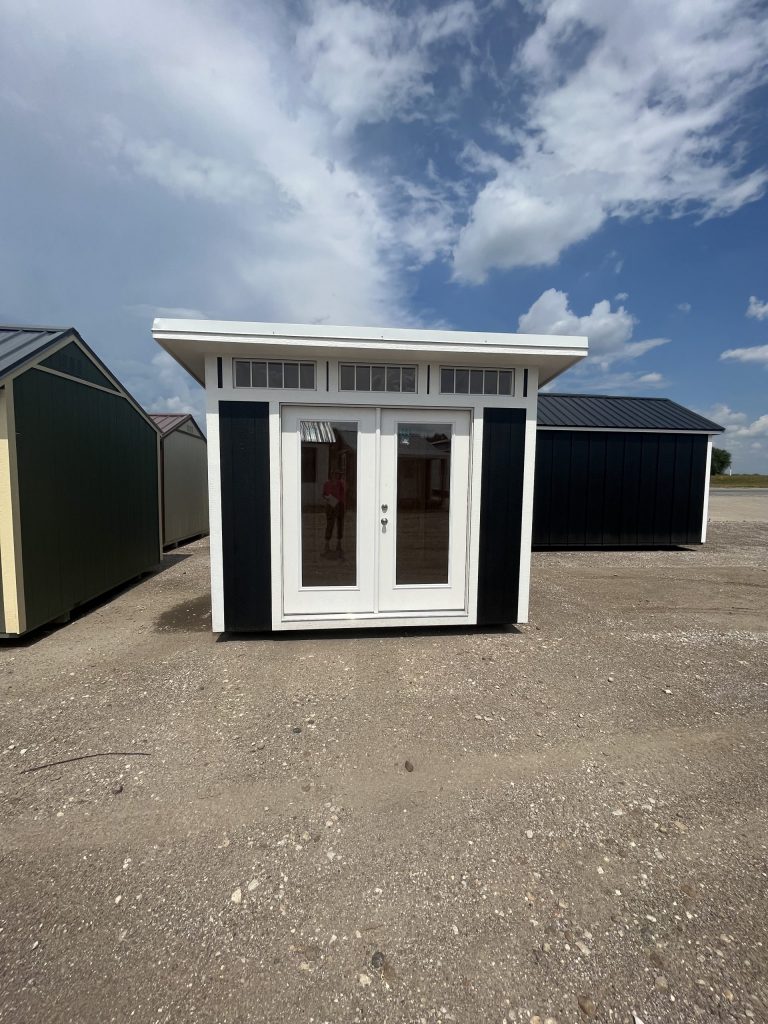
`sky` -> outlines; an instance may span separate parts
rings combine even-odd
[[[150,338],[153,316],[589,335],[590,358],[555,381],[552,390],[670,397],[729,428],[720,444],[733,453],[735,472],[768,472],[768,4],[753,0],[453,0],[441,3],[345,0],[68,0],[0,0],[0,322],[73,325],[149,410],[202,412],[201,390]]]

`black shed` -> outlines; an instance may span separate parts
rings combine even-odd
[[[76,607],[157,566],[161,558],[159,492],[159,434],[153,423],[73,328],[0,326],[0,556],[1,578],[0,635],[15,636],[69,614]]]
[[[724,428],[666,398],[656,398],[543,393],[539,395],[533,517],[533,546],[544,548],[656,547],[703,543],[706,537],[709,472],[713,437]]]

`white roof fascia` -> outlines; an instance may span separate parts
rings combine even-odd
[[[541,368],[541,383],[545,383],[587,355],[588,343],[585,337],[421,330],[393,328],[348,327],[194,320],[156,319],[153,325],[153,338],[201,383],[204,378],[204,358],[206,354],[241,356],[268,356],[279,348],[297,358],[337,357],[370,359],[377,353],[418,360],[440,358],[487,365],[490,357],[497,364],[513,366],[522,364]]]

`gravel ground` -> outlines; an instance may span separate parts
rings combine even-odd
[[[664,1022],[768,1020],[767,882],[768,525],[714,523],[706,548],[660,552],[536,553],[531,623],[520,630],[307,635],[217,641],[210,631],[205,542],[169,555],[165,570],[56,630],[0,649],[0,1020],[18,1022],[425,1022],[581,1021]],[[110,750],[145,753],[88,759],[21,774],[45,762]]]

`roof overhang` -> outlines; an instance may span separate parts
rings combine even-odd
[[[155,340],[200,383],[205,384],[205,355],[257,358],[290,358],[300,359],[337,358],[359,361],[384,360],[442,361],[446,360],[463,365],[524,366],[539,369],[539,385],[550,381],[586,356],[588,351],[587,337],[420,330],[392,328],[370,328],[197,320],[155,319],[152,332]]]

